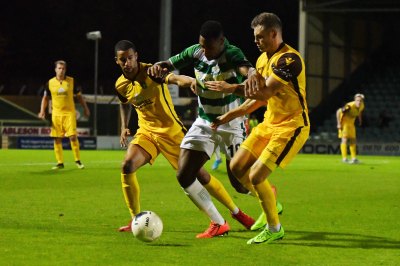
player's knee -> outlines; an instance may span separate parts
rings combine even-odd
[[[132,173],[134,172],[133,165],[133,161],[130,159],[125,159],[122,163],[122,173],[127,174]]]
[[[244,170],[242,166],[234,161],[233,160],[230,162],[230,166],[229,166],[233,175],[237,178],[243,177],[242,176],[246,173],[242,170]]]
[[[176,176],[179,183],[182,188],[186,188],[190,186],[195,180],[195,176],[193,179],[190,175],[183,173],[185,172],[178,169]]]

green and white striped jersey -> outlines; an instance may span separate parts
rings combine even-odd
[[[237,107],[243,102],[243,98],[230,93],[224,93],[208,90],[203,83],[206,81],[219,81],[223,80],[229,83],[240,83],[244,81],[245,77],[241,75],[238,69],[242,66],[252,67],[251,63],[247,60],[242,51],[237,47],[230,44],[225,38],[224,46],[224,50],[217,59],[208,60],[205,56],[200,44],[193,45],[185,49],[180,53],[170,58],[169,60],[175,69],[181,69],[188,66],[193,66],[197,83],[198,91],[197,89],[199,110],[198,115],[202,118],[210,122],[214,121],[216,117],[221,115]],[[231,122],[241,123],[245,118],[238,118]]]

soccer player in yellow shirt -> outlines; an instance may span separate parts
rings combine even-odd
[[[120,108],[121,112],[121,136],[120,141],[122,146],[129,146],[122,165],[121,178],[122,188],[126,203],[132,218],[140,212],[140,190],[136,175],[136,171],[145,164],[153,164],[157,156],[162,153],[174,169],[178,169],[178,160],[180,152],[180,144],[187,130],[176,114],[167,85],[169,83],[187,87],[192,85],[195,79],[185,76],[169,73],[160,78],[151,77],[147,73],[147,69],[152,65],[139,62],[136,48],[132,42],[125,40],[121,40],[115,46],[115,59],[123,73],[115,83],[116,92],[121,102]],[[218,231],[220,236],[226,233],[231,229],[228,224],[217,210],[210,197],[209,193],[229,209],[233,213],[237,213],[233,217],[249,229],[248,220],[255,221],[237,207],[219,180],[212,176],[201,168],[197,174],[197,184],[202,190],[197,194],[190,194],[190,198],[198,207],[207,214],[212,222],[222,221],[222,230]],[[131,105],[137,110],[139,128],[129,144],[126,137],[130,135],[128,127]],[[129,224],[118,229],[122,232],[131,230],[131,225]],[[202,235],[201,238],[210,238],[216,235]],[[189,194],[184,187],[185,194]]]
[[[52,101],[52,124],[50,136],[54,138],[54,148],[57,165],[51,169],[64,169],[64,163],[62,141],[63,137],[68,137],[70,139],[71,147],[76,165],[79,169],[83,169],[84,167],[80,160],[80,149],[76,128],[77,128],[74,98],[75,95],[84,109],[84,115],[89,118],[90,114],[90,111],[79,89],[74,86],[74,78],[66,75],[67,63],[62,60],[55,61],[55,70],[56,76],[49,80],[43,96],[42,98],[40,111],[38,115],[39,118],[44,119],[50,97]]]
[[[357,117],[359,121],[359,125],[363,124],[362,123],[362,113],[365,107],[364,104],[364,95],[359,93],[354,96],[354,101],[349,102],[342,107],[337,110],[336,115],[337,120],[338,136],[341,140],[340,148],[343,162],[347,163],[356,164],[360,161],[356,158],[356,134],[355,121]],[[347,157],[347,145],[349,145],[351,160],[349,161]]]
[[[262,53],[256,62],[256,70],[251,71],[247,80],[242,84],[229,84],[225,82],[217,81],[206,82],[208,88],[216,91],[233,92],[239,95],[243,94],[247,99],[243,106],[237,111],[250,113],[261,106],[268,105],[264,116],[264,120],[253,129],[249,136],[242,144],[232,160],[230,166],[233,173],[245,186],[254,190],[267,217],[268,224],[263,231],[247,242],[248,244],[269,243],[284,237],[284,230],[280,223],[276,207],[276,202],[273,190],[267,179],[277,167],[284,168],[297,154],[308,138],[310,129],[306,99],[306,86],[304,61],[298,51],[284,43],[282,35],[282,25],[279,17],[272,13],[261,13],[254,18],[251,24],[254,34],[254,40],[258,48]]]

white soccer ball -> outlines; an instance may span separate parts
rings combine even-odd
[[[145,242],[151,242],[157,240],[161,236],[163,229],[163,224],[160,218],[155,212],[151,211],[143,211],[135,216],[132,222],[131,227],[133,235],[138,239]]]

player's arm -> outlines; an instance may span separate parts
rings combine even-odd
[[[174,84],[179,86],[180,87],[185,87],[183,88],[192,87],[196,82],[197,81],[193,78],[189,76],[183,75],[178,75],[174,73],[169,73],[165,78],[165,83],[168,84]]]
[[[337,124],[337,128],[340,129],[341,129],[342,125],[341,125],[342,109],[343,108],[339,108],[336,113]]]
[[[121,147],[127,147],[128,143],[128,141],[127,137],[131,135],[130,131],[128,127],[129,122],[131,114],[131,110],[132,108],[130,104],[126,104],[120,103],[120,110],[121,128],[120,143]]]
[[[38,117],[42,119],[45,119],[45,111],[48,105],[49,99],[49,98],[46,94],[44,95],[43,96],[41,102],[40,112],[38,113]]]
[[[211,128],[216,129],[219,125],[227,123],[235,118],[249,114],[253,112],[259,108],[266,105],[266,102],[251,99],[247,99],[245,102],[236,108],[231,110],[226,113],[222,115],[217,117],[216,120],[211,123]]]
[[[81,105],[84,109],[84,115],[85,117],[89,117],[90,115],[90,111],[84,98],[82,94],[80,93],[79,93],[76,95],[77,99]]]

